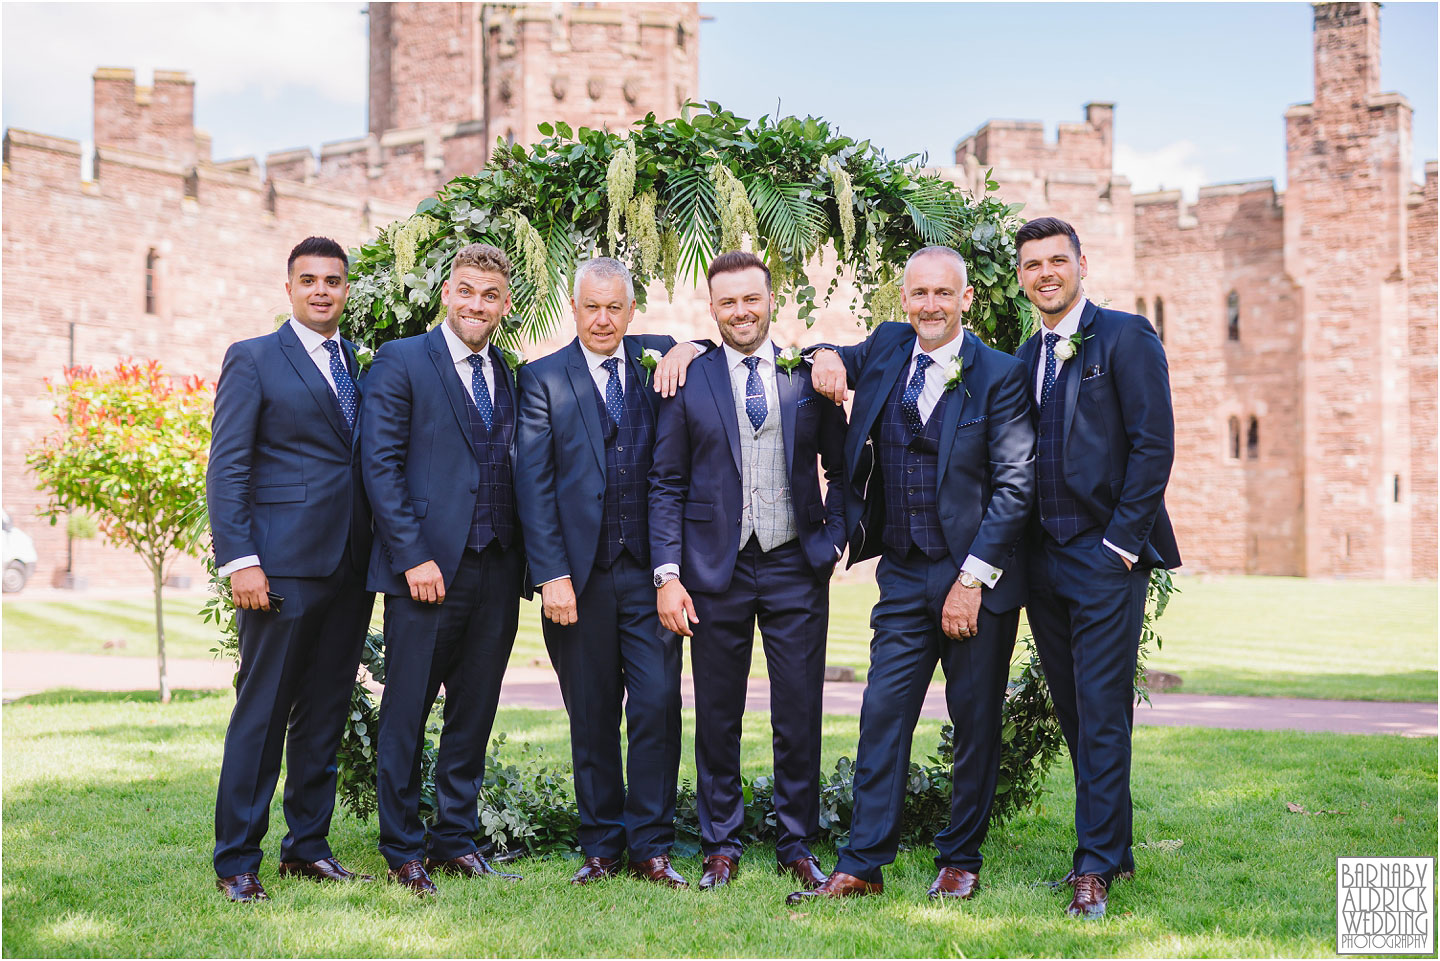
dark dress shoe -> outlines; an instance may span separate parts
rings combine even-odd
[[[800,904],[809,899],[822,898],[832,898],[876,894],[882,893],[883,881],[869,882],[845,873],[837,871],[828,876],[821,884],[812,890],[805,890],[794,892],[787,896],[786,903],[792,905]]]
[[[1113,876],[1112,880],[1131,881],[1135,876],[1135,870],[1133,869],[1118,872]],[[1073,869],[1058,883],[1062,885],[1073,887],[1077,876]]]
[[[228,899],[234,902],[248,902],[267,901],[269,898],[254,872],[245,872],[234,876],[217,878],[216,886]]]
[[[932,900],[944,900],[948,899],[967,900],[973,896],[978,887],[978,875],[974,872],[948,866],[940,869],[936,879],[928,891],[928,897]]]
[[[469,877],[477,877],[488,876],[510,881],[521,881],[523,876],[496,871],[477,851],[458,858],[445,860],[427,859],[426,868],[432,872],[440,872]]]
[[[413,859],[404,863],[397,869],[390,870],[388,876],[390,881],[404,885],[415,895],[421,897],[438,896],[439,890],[431,880],[424,867],[419,859]]]
[[[316,881],[371,882],[375,879],[370,875],[351,872],[345,868],[333,856],[314,862],[282,861],[279,866],[279,875],[283,877],[290,876],[298,876]]]
[[[673,869],[668,855],[660,855],[643,861],[631,861],[629,865],[630,872],[633,876],[675,888],[685,888],[689,886],[685,878]]]
[[[621,868],[618,858],[609,858],[593,856],[584,858],[584,863],[571,879],[571,883],[579,885],[587,884],[617,875]]]
[[[1087,874],[1078,876],[1074,882],[1074,896],[1066,910],[1067,915],[1088,920],[1103,918],[1106,914],[1107,902],[1107,885],[1099,875]]]
[[[723,855],[711,855],[704,858],[702,875],[698,885],[699,889],[706,890],[717,887],[723,886],[729,883],[736,869],[736,859]]]
[[[793,861],[777,863],[777,873],[781,875],[790,875],[799,881],[805,889],[812,890],[822,884],[827,879],[827,875],[821,869],[817,858],[812,855],[800,858]]]

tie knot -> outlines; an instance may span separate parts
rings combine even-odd
[[[760,360],[758,357],[751,356],[743,358],[742,363],[752,372],[756,372]]]
[[[1061,338],[1059,334],[1052,332],[1047,332],[1045,335],[1045,342],[1048,347],[1052,348]]]
[[[604,360],[601,365],[605,369],[611,374],[613,375],[617,373],[619,362],[619,358],[611,357]]]
[[[484,358],[482,352],[473,352],[467,359],[472,368],[472,371],[483,371]]]
[[[925,353],[921,353],[916,358],[916,371],[923,372],[930,366],[934,364],[934,359],[929,355]]]
[[[333,340],[327,339],[322,342],[325,349],[333,356],[338,356],[339,352],[339,345]]]

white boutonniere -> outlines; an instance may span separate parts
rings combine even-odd
[[[1055,344],[1054,351],[1055,357],[1061,361],[1069,361],[1079,353],[1084,339],[1089,339],[1088,336],[1083,336],[1078,330],[1067,339]]]
[[[374,351],[367,346],[357,344],[355,347],[355,356],[358,367],[362,370],[367,369],[373,361],[374,357]]]
[[[501,348],[505,363],[510,370],[512,374],[518,374],[518,370],[527,362],[523,354],[517,350],[511,350],[507,348]]]
[[[951,390],[962,385],[963,379],[963,364],[960,357],[956,355],[947,362],[942,371],[944,378],[944,390]]]
[[[777,366],[789,376],[793,376],[793,372],[802,362],[802,356],[799,348],[792,345],[781,350],[776,359]]]
[[[649,385],[652,376],[662,358],[662,354],[658,349],[648,348],[643,350],[640,360],[641,365],[646,369],[646,384]]]

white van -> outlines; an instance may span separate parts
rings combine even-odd
[[[3,592],[14,593],[22,590],[35,569],[37,561],[37,553],[32,539],[25,533],[15,528],[8,514],[0,509],[0,530],[3,530],[3,555],[0,560],[3,565]]]

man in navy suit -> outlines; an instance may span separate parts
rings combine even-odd
[[[998,771],[1001,713],[1021,605],[1025,595],[1025,573],[1017,549],[1034,496],[1034,438],[1025,371],[1014,358],[987,347],[959,324],[974,294],[961,256],[946,247],[927,247],[912,255],[905,269],[901,299],[910,324],[883,323],[860,345],[818,351],[812,372],[816,387],[838,402],[852,385],[856,396],[845,458],[850,483],[847,516],[851,562],[877,555],[880,596],[872,615],[871,661],[860,721],[850,842],[840,852],[836,869],[818,889],[792,893],[789,901],[880,892],[882,868],[896,857],[913,732],[937,659],[945,671],[947,704],[955,732],[951,820],[936,838],[938,875],[928,894],[933,899],[967,899],[975,893]]]
[[[438,870],[469,877],[499,875],[477,851],[478,803],[488,741],[517,624],[526,566],[514,500],[513,462],[517,415],[515,384],[502,352],[489,340],[510,309],[508,257],[494,246],[474,243],[458,251],[442,291],[446,319],[425,334],[387,343],[378,351],[367,381],[367,410],[361,437],[361,464],[374,515],[376,536],[369,569],[369,587],[385,593],[386,680],[379,718],[377,784],[380,845],[392,878],[420,896],[437,893],[428,873]],[[434,776],[436,802],[428,840],[418,812],[425,723],[442,683],[446,692],[443,726]]]
[[[207,482],[207,502],[218,572],[230,578],[239,629],[240,655],[236,704],[227,730],[216,805],[214,862],[220,890],[233,901],[267,900],[257,875],[283,748],[289,746],[284,808],[288,832],[281,845],[280,873],[320,880],[373,880],[347,871],[333,856],[326,840],[335,800],[335,761],[373,602],[364,585],[364,566],[370,550],[370,519],[352,445],[360,399],[354,346],[337,334],[348,290],[346,254],[332,239],[311,236],[291,250],[286,287],[294,313],[275,333],[232,344],[225,356],[216,394]]]
[[[542,592],[542,630],[569,715],[575,788],[584,861],[571,883],[590,883],[617,874],[627,849],[632,874],[678,888],[687,884],[670,863],[680,748],[680,638],[659,630],[650,565],[647,479],[654,440],[658,382],[664,371],[649,371],[642,362],[644,351],[670,351],[676,344],[666,335],[625,335],[635,310],[633,282],[627,269],[613,258],[594,258],[580,265],[574,276],[572,304],[578,339],[521,369],[516,492],[531,574]],[[628,792],[622,770],[619,729],[623,699],[628,729]]]
[[[1023,226],[1016,236],[1019,281],[1045,325],[1018,352],[1036,403],[1038,506],[1030,528],[1028,618],[1075,771],[1077,844],[1068,878],[1076,893],[1066,912],[1073,916],[1102,917],[1112,879],[1132,875],[1130,772],[1134,674],[1150,570],[1180,566],[1180,558],[1163,499],[1173,460],[1173,419],[1166,358],[1161,341],[1145,317],[1097,307],[1082,295],[1086,264],[1075,230],[1062,220],[1042,217]]]
[[[650,532],[661,625],[689,638],[695,683],[697,795],[704,862],[701,890],[728,884],[740,858],[744,805],[740,776],[740,739],[755,624],[758,617],[770,679],[775,771],[774,794],[779,869],[812,888],[825,878],[808,846],[818,832],[821,717],[829,579],[844,544],[845,497],[841,477],[846,422],[842,411],[813,392],[805,366],[780,371],[768,328],[775,305],[768,268],[753,253],[729,252],[714,259],[707,273],[711,310],[724,346],[693,362],[687,385],[661,405],[651,475]],[[824,463],[828,489],[822,501],[816,456]]]

